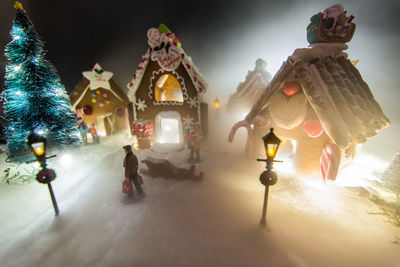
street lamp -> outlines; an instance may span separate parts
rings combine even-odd
[[[53,155],[46,158],[46,138],[34,132],[30,132],[32,133],[28,137],[28,144],[31,149],[35,155],[42,169],[37,173],[36,180],[41,183],[47,184],[52,201],[55,212],[55,216],[59,214],[58,206],[52,189],[51,182],[56,178],[56,174],[54,170],[50,169],[48,170],[46,160],[54,157],[57,155]]]
[[[257,161],[262,161],[266,162],[266,170],[260,176],[260,181],[265,187],[264,202],[263,206],[262,217],[260,221],[260,226],[266,227],[266,217],[268,197],[269,190],[269,186],[276,184],[277,180],[277,176],[276,172],[272,171],[273,167],[273,162],[283,162],[274,159],[278,150],[281,141],[273,132],[273,128],[271,128],[269,133],[262,137],[267,157],[267,159],[257,159]]]
[[[214,105],[215,109],[219,109],[221,105],[221,103],[219,99],[217,97],[214,101]]]

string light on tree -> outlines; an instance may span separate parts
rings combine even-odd
[[[21,4],[17,0],[14,4],[17,13],[10,32],[12,39],[5,48],[5,52],[8,62],[6,67],[5,84],[6,88],[2,94],[4,101],[4,113],[8,123],[6,131],[8,154],[10,160],[20,162],[30,159],[31,155],[25,140],[31,131],[46,135],[49,149],[61,149],[79,144],[75,116],[71,109],[69,98],[63,86],[53,65],[45,59],[44,43],[36,32],[32,23],[27,16]]]

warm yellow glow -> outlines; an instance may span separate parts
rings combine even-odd
[[[276,144],[267,144],[266,152],[269,158],[270,157],[274,157],[276,153],[276,150],[278,145]]]
[[[44,154],[45,153],[44,148],[44,142],[39,142],[31,144],[32,148],[33,148],[34,152],[37,156],[40,156]]]
[[[290,157],[282,157],[278,154],[277,158],[283,162],[278,162],[274,163],[273,167],[276,172],[280,175],[284,175],[288,176],[293,175],[296,173],[294,167],[294,163],[292,158]]]
[[[214,101],[214,106],[217,110],[221,105],[221,103],[217,97]]]
[[[183,98],[182,89],[180,84],[178,80],[172,75],[168,74],[165,74],[160,77],[156,83],[155,90],[155,97],[156,101],[161,102],[166,101],[183,102]]]

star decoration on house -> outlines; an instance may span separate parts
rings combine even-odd
[[[193,123],[193,118],[190,117],[190,115],[186,115],[186,117],[182,118],[183,124],[184,127],[187,128],[191,128],[191,126],[192,126],[194,122]]]
[[[145,103],[145,100],[140,99],[139,98],[136,102],[137,109],[143,111],[144,111],[147,106]]]
[[[91,90],[97,89],[98,88],[102,88],[110,90],[111,89],[109,81],[113,75],[113,73],[112,72],[104,71],[101,66],[97,63],[96,63],[92,69],[92,71],[89,71],[83,72],[83,76],[87,79],[88,79],[90,83],[89,85]]]
[[[190,108],[197,107],[197,97],[192,97],[194,98],[188,97],[188,103],[190,107]]]

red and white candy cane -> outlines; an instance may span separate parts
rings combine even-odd
[[[320,162],[320,168],[322,176],[322,177],[325,183],[326,180],[335,180],[338,172],[341,156],[340,148],[335,144],[328,144],[323,150],[321,155]]]

